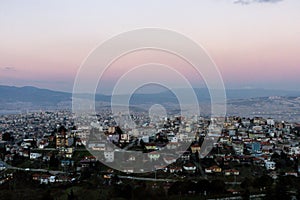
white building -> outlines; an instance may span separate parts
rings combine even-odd
[[[30,153],[30,159],[36,159],[42,156],[42,154],[38,153]]]
[[[275,126],[275,120],[273,119],[269,119],[271,118],[267,119],[267,125],[274,126]]]
[[[267,170],[275,170],[276,168],[276,163],[272,161],[265,161],[265,166]]]
[[[114,160],[114,151],[104,151],[104,155],[106,162],[113,162]]]

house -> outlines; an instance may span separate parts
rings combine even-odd
[[[29,150],[25,149],[24,149],[18,153],[20,154],[18,155],[25,157],[29,157]]]
[[[242,126],[249,127],[251,123],[250,119],[243,118],[241,123],[244,125]]]
[[[54,183],[55,181],[55,176],[52,176],[48,174],[36,174],[38,173],[32,175],[32,180],[37,181],[41,184],[45,184]]]
[[[253,142],[251,145],[251,150],[252,154],[260,154],[261,152],[261,144],[258,142]]]
[[[165,163],[169,165],[170,164],[176,162],[176,158],[175,158],[172,156],[166,156],[168,157],[164,157],[163,159]]]
[[[181,153],[183,152],[178,152],[179,155],[181,155],[180,158],[182,161],[189,161],[190,159],[190,152],[186,151],[185,152]]]
[[[200,153],[201,146],[200,148],[199,144],[193,144],[192,146],[191,144],[191,149],[192,153],[196,153],[196,152]]]
[[[93,149],[91,150],[98,151],[105,151],[106,148],[106,144],[104,143],[97,143],[93,144],[92,146],[89,146]]]
[[[72,160],[61,160],[61,165],[62,167],[69,166],[73,166],[74,165],[74,161]]]
[[[33,174],[32,176],[32,180],[38,181],[40,176],[40,174]]]
[[[120,135],[120,139],[119,142],[122,143],[129,143],[130,138],[129,134],[125,133],[124,133]]]
[[[183,165],[183,169],[188,172],[195,172],[196,168],[195,164],[194,164],[190,162],[187,163]]]
[[[221,168],[216,165],[209,167],[205,169],[205,172],[208,173],[221,173],[222,172],[222,168]]]
[[[231,128],[231,130],[230,128],[228,132],[229,136],[233,136],[236,135],[236,131],[237,132],[235,128]]]
[[[57,134],[56,137],[56,141],[55,139],[56,144],[56,148],[60,148],[68,146],[67,145],[67,136],[64,134]]]
[[[56,179],[56,176],[50,176],[49,179],[50,184],[51,183],[55,183]]]
[[[147,143],[146,145],[145,143],[145,148],[148,150],[156,150],[157,148],[156,144],[154,143]]]
[[[65,148],[65,157],[68,158],[72,158],[73,153],[74,149],[75,148],[69,147],[67,148]]]
[[[128,159],[128,161],[135,161],[136,159],[137,158],[133,155],[130,155]]]
[[[85,156],[87,157],[83,157],[85,158],[81,160],[80,163],[82,168],[94,167],[96,163],[96,158],[93,156]]]
[[[41,175],[40,178],[40,184],[48,184],[49,182],[50,175],[44,174],[45,175]]]
[[[134,168],[132,167],[124,167],[122,171],[126,173],[133,173],[134,172]]]
[[[72,179],[68,176],[63,174],[58,174],[55,179],[56,182],[70,182],[71,180]]]
[[[289,147],[289,149],[288,154],[291,155],[300,155],[300,148],[297,146],[293,147]]]
[[[113,143],[118,143],[120,138],[121,137],[117,134],[109,134],[107,138],[108,141],[112,143],[115,142]]]
[[[276,163],[275,162],[266,160],[265,162],[265,166],[267,170],[275,170],[276,168]]]
[[[298,177],[298,176],[297,172],[289,171],[291,172],[287,172],[286,171],[285,176],[293,176]]]
[[[11,154],[6,154],[4,158],[4,162],[8,161],[12,161],[13,159],[13,155]]]
[[[169,167],[170,173],[175,173],[182,172],[182,168],[178,166],[171,166]]]
[[[261,158],[257,157],[253,157],[252,160],[253,160],[253,164],[257,166],[261,166],[261,167],[265,166],[264,160]]]
[[[112,126],[108,127],[107,133],[108,132],[110,134],[112,134],[116,133],[116,127]]]
[[[250,139],[261,138],[265,138],[266,134],[262,132],[256,132],[252,133],[249,133],[249,137]]]
[[[273,179],[274,179],[274,180],[278,178],[279,175],[280,174],[275,171],[271,171],[268,175]]]
[[[223,158],[225,162],[227,161],[231,161],[235,158],[232,156],[224,156]],[[223,157],[218,157],[221,158]]]
[[[114,151],[104,151],[104,157],[106,162],[114,162]]]
[[[77,138],[75,141],[75,146],[80,146],[85,145],[85,143],[84,145],[81,138]]]
[[[5,151],[10,152],[12,147],[10,144],[6,144],[8,145],[5,145]]]
[[[166,149],[176,149],[179,145],[179,143],[177,142],[169,142],[166,147],[168,148]]]
[[[232,193],[230,194],[234,195],[240,194],[240,191],[232,188],[228,189],[227,188],[227,192]]]
[[[43,140],[39,142],[38,147],[39,149],[43,149],[50,144],[45,140]]]
[[[149,143],[149,136],[147,135],[143,135],[140,140],[141,141],[142,139],[144,143]]]
[[[179,142],[178,141],[178,138],[175,136],[170,138],[170,142],[175,143]]]
[[[260,132],[264,129],[263,128],[262,126],[253,126],[252,129],[255,133]]]
[[[229,170],[224,170],[224,175],[226,176],[235,175],[233,176],[238,176],[240,172],[238,171],[240,170],[232,169],[227,169]]]
[[[42,161],[50,161],[51,155],[53,154],[49,153],[45,155],[44,155],[42,159],[44,160]]]
[[[275,126],[275,120],[270,118],[268,118],[267,121],[267,125],[271,126]]]
[[[237,155],[243,155],[244,149],[244,144],[241,142],[234,142],[236,143],[232,143],[233,148],[234,150]]]
[[[149,153],[148,154],[148,158],[149,156],[150,160],[158,160],[160,156],[160,154],[158,152],[154,151]]]
[[[31,152],[30,155],[30,159],[32,160],[42,157],[42,154],[38,153]]]
[[[6,166],[4,162],[0,161],[0,171],[4,170],[5,168],[6,170]]]

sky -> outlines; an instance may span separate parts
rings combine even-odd
[[[23,2],[14,0],[0,0],[0,85],[6,85],[23,86],[28,85],[62,91],[72,91],[73,85],[78,69],[93,49],[103,42],[117,34],[139,28],[152,27],[174,30],[192,39],[203,47],[218,67],[223,78],[226,88],[240,88],[299,89],[300,81],[300,0],[191,0],[187,1],[179,0],[153,0],[149,1],[131,0],[99,0],[80,1],[76,0],[52,0],[46,1],[28,0]],[[186,68],[186,75],[188,80],[193,80],[193,86],[202,88],[203,82],[182,63],[178,61],[174,62]],[[105,77],[108,82],[119,72],[122,67],[128,65],[125,57],[123,62],[118,61],[112,65],[110,74]],[[143,56],[138,54],[129,56],[127,60],[143,60],[142,62],[151,61],[147,52],[142,52]],[[162,59],[171,60],[170,56],[152,52],[150,57],[158,56]]]

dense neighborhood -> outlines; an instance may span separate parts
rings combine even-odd
[[[76,122],[73,114],[67,111],[39,112],[0,116],[0,148],[1,152],[0,173],[0,187],[18,190],[18,181],[30,182],[35,187],[48,187],[48,196],[57,199],[64,195],[71,199],[82,195],[75,188],[87,183],[94,184],[98,199],[110,199],[112,194],[119,195],[125,199],[138,198],[141,187],[151,193],[161,192],[165,198],[177,196],[208,198],[223,197],[221,196],[248,198],[258,194],[257,198],[276,194],[275,190],[294,198],[299,194],[300,156],[299,140],[300,134],[300,124],[259,117],[250,118],[238,117],[213,118],[195,116],[188,118],[177,115],[166,117],[158,116],[152,121],[145,113],[134,113],[131,117],[136,124],[134,129],[125,124],[121,129],[114,119],[115,118],[110,112],[103,112],[95,117],[98,119],[87,126]],[[66,194],[56,194],[52,190],[57,187],[66,187]],[[207,152],[203,145],[206,141],[211,141],[211,147]],[[112,189],[120,191],[126,190],[129,194],[115,192],[109,193]],[[150,171],[140,166],[154,166],[154,170]],[[139,154],[124,153],[123,149],[129,152],[139,152]],[[212,128],[214,124],[220,125],[217,130]],[[182,144],[190,144],[185,148],[181,148]],[[120,169],[113,168],[115,162]],[[280,182],[286,182],[283,186]]]

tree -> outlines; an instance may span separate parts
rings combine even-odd
[[[140,141],[140,145],[144,150],[145,146],[145,143],[142,138]]]
[[[63,125],[58,128],[58,133],[61,133],[62,134],[67,132],[67,128],[66,130],[65,125],[64,127]]]
[[[276,159],[280,159],[280,155],[276,152],[274,152],[271,156],[272,161],[273,160]]]
[[[139,186],[135,188],[134,188],[132,192],[133,196],[132,199],[143,199],[144,195],[145,197],[146,190],[146,186],[145,182],[141,182],[137,184]]]
[[[183,182],[176,181],[176,182],[172,184],[168,191],[168,194],[171,195],[176,195],[180,194],[180,190],[182,183]]]
[[[190,181],[187,181],[183,182],[180,188],[181,193],[184,194],[188,194],[191,190],[191,192],[196,191],[196,184],[194,182]]]
[[[5,133],[3,133],[2,136],[2,140],[5,141],[10,141],[11,139],[11,134],[7,132]]]
[[[56,168],[54,169],[58,168],[59,162],[59,161],[53,153],[50,157],[49,164],[50,168]]]
[[[248,187],[251,187],[253,183],[253,180],[247,177],[242,181],[241,185],[241,189],[242,188],[246,190],[250,188]]]
[[[290,197],[288,193],[288,187],[293,185],[293,183],[291,182],[293,182],[291,177],[285,176],[280,176],[277,183],[276,184],[275,190],[276,198],[281,200],[282,199],[288,199],[286,198]]]
[[[196,192],[199,193],[203,193],[201,194],[208,193],[211,188],[210,186],[210,182],[208,180],[202,179],[204,180],[199,180],[196,185]]]
[[[269,187],[272,186],[273,182],[273,180],[270,176],[266,175],[264,175],[260,177],[255,179],[253,185],[255,187],[260,189],[264,189]]]
[[[42,199],[45,200],[53,200],[54,199],[51,194],[50,190],[48,190],[43,194]]]
[[[225,189],[225,185],[224,181],[220,180],[213,180],[210,185],[213,190],[211,190],[218,194],[224,193]]]
[[[250,192],[247,188],[242,195],[242,199],[245,200],[249,200],[250,198]]]
[[[300,188],[298,188],[296,195],[297,200],[300,200]]]
[[[72,188],[69,195],[68,193],[68,198],[66,199],[71,200],[76,200],[77,199],[75,195],[74,194],[73,190]]]
[[[125,185],[126,184],[121,184],[119,185],[114,185],[113,191],[114,191],[113,193],[115,197],[119,197],[127,199],[132,199],[132,188],[129,184]]]

